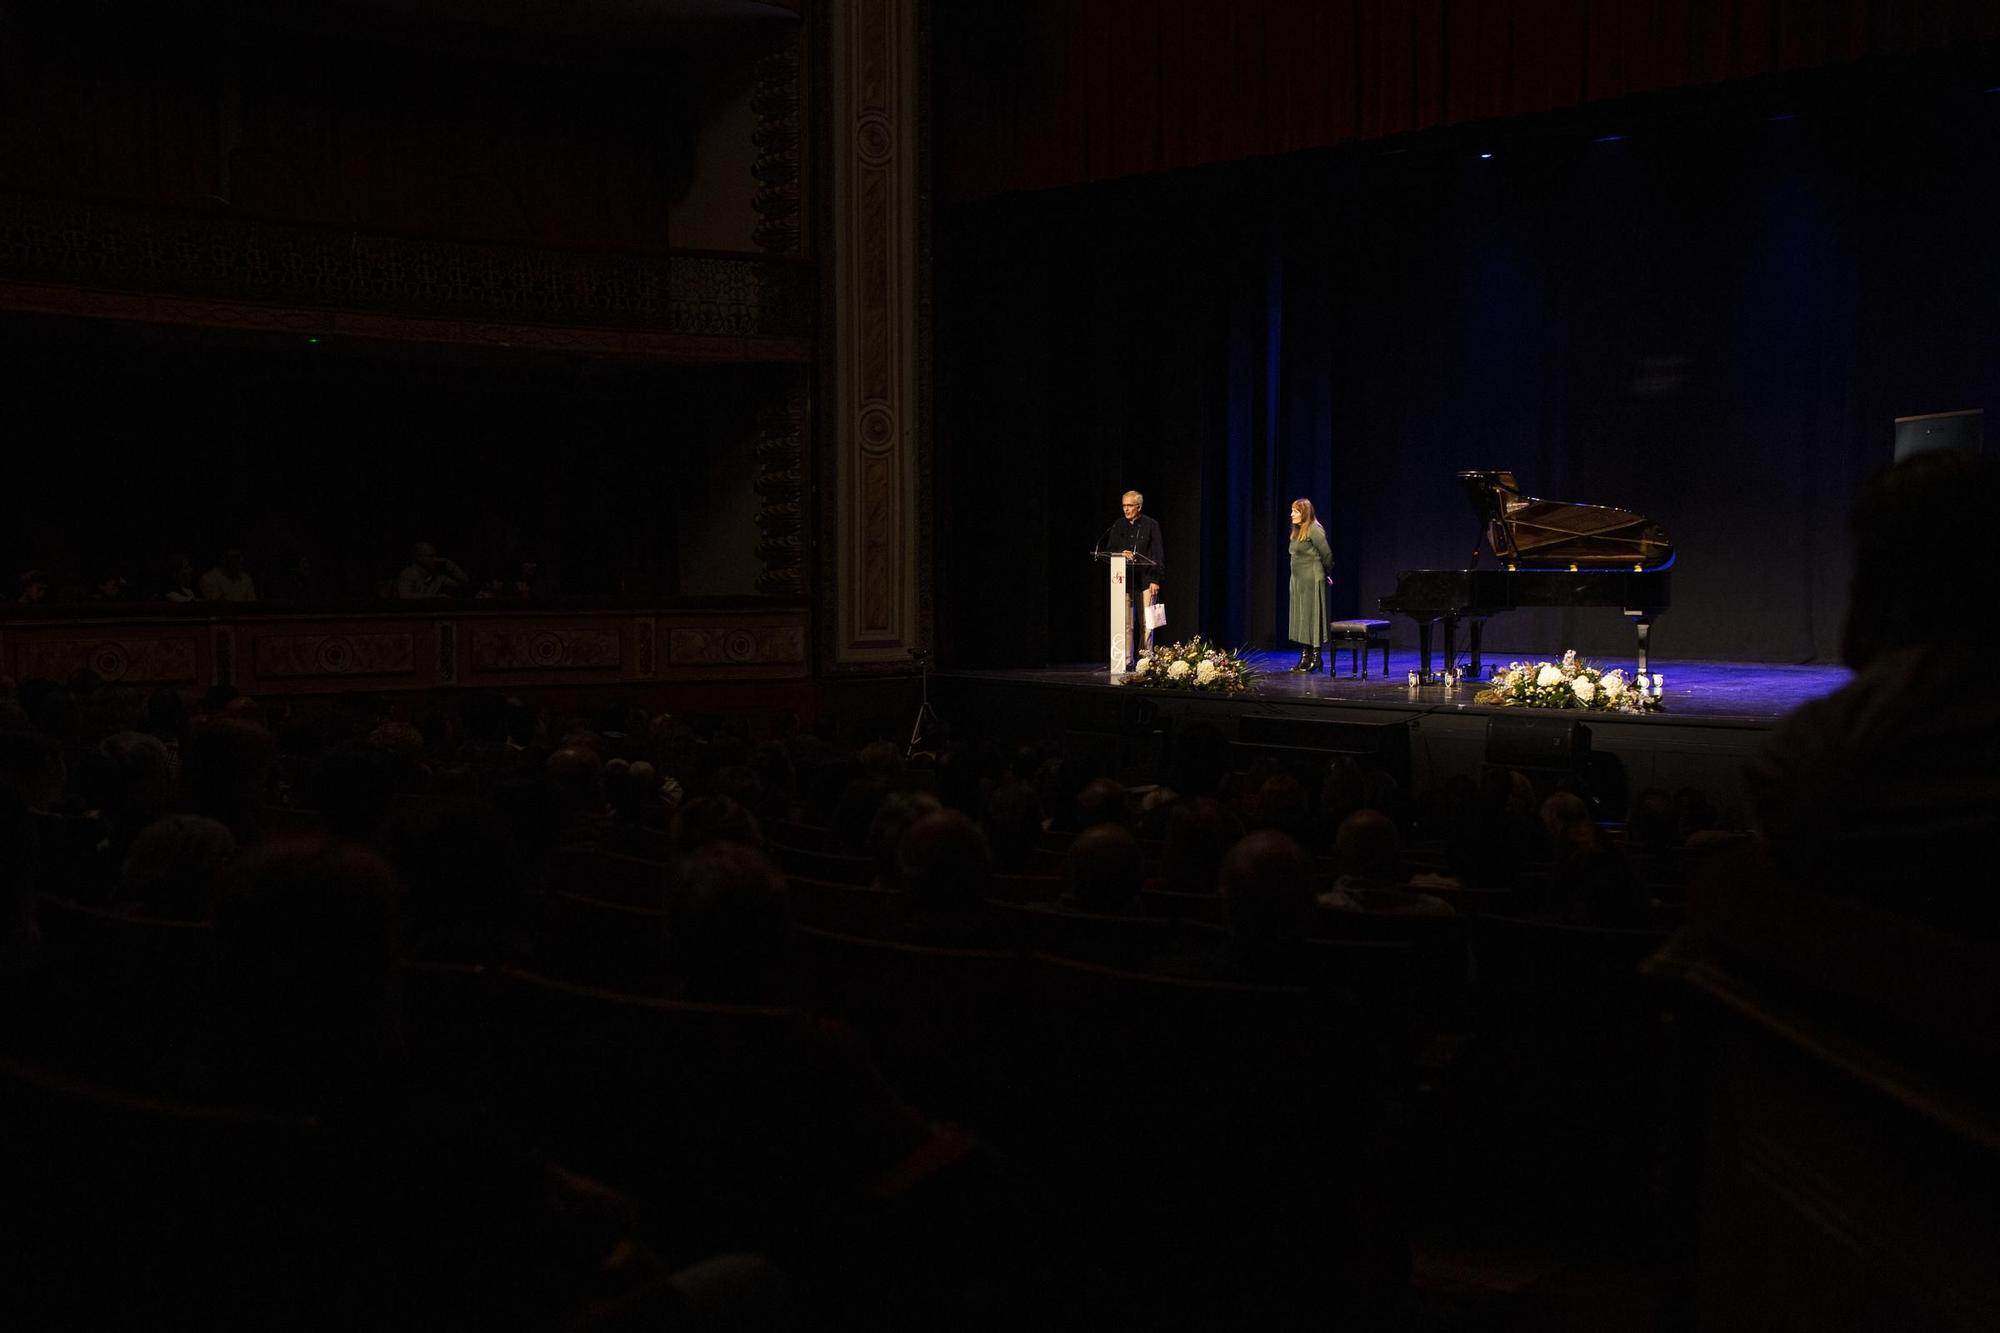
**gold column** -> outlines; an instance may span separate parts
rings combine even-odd
[[[919,180],[917,159],[919,0],[831,0],[827,3],[830,107],[832,422],[834,513],[832,661],[836,667],[908,662],[908,649],[921,643],[918,331]]]

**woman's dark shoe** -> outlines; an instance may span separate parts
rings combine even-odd
[[[1288,669],[1292,672],[1304,672],[1308,670],[1308,664],[1312,651],[1309,646],[1302,649],[1298,663]]]
[[[1317,674],[1323,669],[1323,650],[1319,645],[1311,648],[1310,663],[1307,669],[1309,673]]]

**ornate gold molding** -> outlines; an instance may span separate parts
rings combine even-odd
[[[831,119],[833,406],[836,502],[834,664],[903,663],[920,640],[919,582],[917,251],[920,207],[916,135],[918,108],[919,0],[832,0],[828,6]]]
[[[560,340],[750,344],[804,344],[811,338],[813,278],[810,267],[790,257],[682,252],[655,254],[592,253],[362,233],[0,193],[0,278],[25,291],[72,288],[116,302],[134,295],[227,311],[245,308],[232,322],[254,323],[256,311],[306,308],[324,324],[335,311],[354,319],[418,318],[444,333],[459,328],[489,334],[473,341]],[[86,295],[70,313],[91,314]]]

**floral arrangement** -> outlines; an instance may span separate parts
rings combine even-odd
[[[1199,637],[1164,647],[1157,646],[1140,654],[1134,671],[1124,679],[1126,683],[1147,687],[1233,692],[1245,690],[1256,671],[1242,654],[1214,647]]]
[[[1636,674],[1628,677],[1622,667],[1606,672],[1580,661],[1574,650],[1566,651],[1560,663],[1546,661],[1535,663],[1512,662],[1504,671],[1498,671],[1473,702],[1484,705],[1547,708],[1573,708],[1597,711],[1651,712],[1663,710],[1663,676]]]

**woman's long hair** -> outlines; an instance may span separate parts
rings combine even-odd
[[[1309,500],[1301,498],[1291,502],[1291,507],[1299,511],[1303,521],[1291,528],[1291,541],[1304,540],[1318,523],[1313,505]]]

